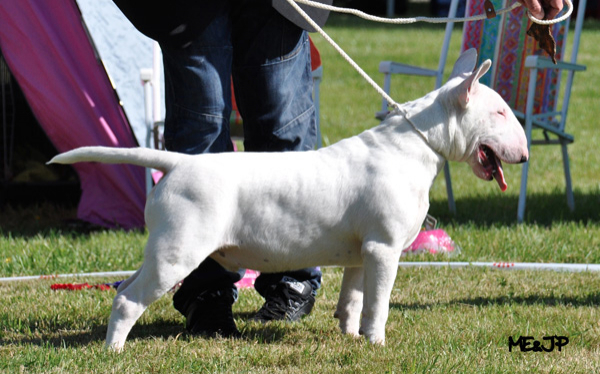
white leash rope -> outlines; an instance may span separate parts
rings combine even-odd
[[[474,21],[488,18],[485,14],[474,16],[467,18],[420,17],[408,18],[392,18],[380,17],[367,14],[359,10],[354,9],[342,8],[328,5],[309,0],[295,0],[296,2],[318,8],[341,13],[351,14],[370,21],[393,24],[409,24],[418,22],[435,23],[462,22],[460,21]],[[509,7],[496,12],[498,14],[508,12],[521,5],[518,2]]]
[[[321,9],[343,13],[352,14],[370,21],[395,24],[407,24],[419,22],[436,23],[463,22],[487,19],[487,15],[484,14],[465,18],[447,18],[430,17],[396,18],[392,19],[374,16],[365,13],[356,9],[342,8],[324,4],[308,0],[286,0],[323,38],[331,44],[338,52],[389,104],[394,109],[399,110],[400,105],[396,102],[346,53],[336,42],[301,9],[297,3],[300,3]],[[535,18],[527,10],[527,15],[533,22],[544,25],[548,25],[561,22],[569,17],[573,10],[573,6],[570,0],[564,0],[568,10],[563,16],[552,20],[540,20]],[[515,3],[511,6],[500,10],[495,13],[498,15],[509,12],[522,4]]]
[[[286,0],[298,13],[302,15],[305,20],[327,41],[331,44],[350,65],[373,87],[381,96],[385,98],[389,105],[398,110],[401,106],[393,100],[363,69],[355,62],[352,59],[348,54],[331,39],[328,34],[324,32],[320,26],[315,22],[296,4],[295,0]]]
[[[573,11],[573,6],[570,0],[564,0],[565,5],[567,6],[567,10],[564,15],[558,18],[551,20],[540,20],[532,16],[528,10],[527,14],[529,18],[532,22],[537,23],[541,25],[549,25],[561,22],[565,20],[570,17]]]
[[[462,22],[474,21],[487,19],[487,14],[482,14],[464,18],[434,17],[395,18],[387,18],[370,15],[355,9],[337,7],[309,0],[294,0],[295,2],[311,6],[317,8],[341,13],[352,14],[361,18],[372,21],[377,22],[393,24],[409,24],[418,22],[437,23]],[[571,14],[573,10],[573,6],[570,0],[564,0],[567,7],[567,12],[561,17],[551,20],[540,20],[534,17],[527,11],[528,17],[535,23],[543,25],[548,25],[558,23],[567,19]],[[496,11],[496,15],[500,15],[509,12],[522,5],[516,2],[510,6]]]

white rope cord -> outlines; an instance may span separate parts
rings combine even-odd
[[[439,268],[446,267],[451,268],[480,267],[484,267],[502,270],[546,270],[572,272],[600,272],[600,264],[590,264],[576,263],[572,264],[558,263],[534,263],[502,262],[458,262],[441,261],[437,262],[398,262],[399,268],[417,268],[432,267]],[[0,278],[0,283],[37,280],[53,280],[59,278],[71,278],[104,277],[128,277],[134,274],[136,271],[114,271],[112,272],[78,273],[70,274],[43,275],[8,277]],[[327,268],[333,268],[339,266],[323,266]]]
[[[445,18],[427,17],[401,18],[391,19],[369,15],[359,10],[346,8],[341,8],[320,3],[309,0],[286,0],[323,38],[331,44],[338,52],[389,104],[394,110],[400,110],[400,105],[396,102],[343,50],[336,42],[303,11],[296,3],[300,3],[322,9],[338,12],[352,14],[371,21],[396,24],[408,24],[418,22],[438,23],[461,22],[486,19],[487,15],[481,15],[465,18]],[[568,0],[563,0],[568,8],[567,12],[562,16],[556,19],[544,21],[536,19],[527,11],[527,15],[533,22],[546,25],[552,24],[563,21],[571,15],[573,8],[572,3]],[[496,14],[499,15],[508,12],[521,5],[520,3],[515,3],[511,6],[497,11]]]
[[[440,268],[445,267],[454,268],[477,267],[484,267],[502,270],[548,270],[562,272],[600,272],[600,264],[576,264],[554,263],[524,263],[488,262],[399,262],[399,267],[404,268],[416,268],[433,267]]]
[[[40,280],[50,280],[58,278],[88,277],[109,277],[118,276],[120,277],[125,276],[129,277],[135,273],[135,271],[111,271],[107,272],[80,273],[61,274],[45,275],[24,276],[10,277],[6,277],[0,278],[0,283],[7,282],[17,281]]]
[[[370,15],[356,9],[342,8],[320,3],[310,0],[294,0],[295,2],[326,10],[342,13],[351,14],[370,21],[393,24],[409,24],[418,22],[435,23],[464,22],[482,20],[486,20],[488,15],[484,14],[461,18],[457,17],[452,18],[448,17],[424,17],[402,18],[387,18]],[[560,17],[552,20],[540,20],[532,16],[528,10],[527,15],[533,22],[544,25],[548,25],[558,23],[567,19],[571,14],[573,10],[573,6],[570,0],[564,0],[567,7],[567,12]],[[514,4],[496,11],[497,16],[509,12],[522,5],[516,1]]]
[[[565,5],[567,6],[567,10],[564,15],[558,18],[551,20],[540,20],[532,16],[528,10],[527,14],[528,16],[531,21],[538,24],[543,25],[550,25],[561,22],[565,20],[570,17],[573,11],[573,6],[570,0],[564,0]]]
[[[417,268],[432,267],[439,268],[446,267],[451,268],[480,267],[484,267],[502,270],[544,270],[574,272],[600,272],[600,264],[590,264],[576,263],[572,264],[558,263],[534,263],[502,262],[458,262],[441,261],[437,262],[398,262],[399,268]],[[114,271],[112,272],[78,273],[70,274],[43,275],[8,277],[0,278],[0,283],[37,280],[53,280],[59,278],[113,277],[117,276],[122,277],[134,275],[135,271]],[[323,266],[329,268],[333,268],[338,266]]]
[[[295,0],[296,2],[318,8],[341,13],[351,14],[370,21],[393,24],[409,24],[418,22],[435,23],[443,23],[480,20],[487,18],[485,14],[474,16],[468,18],[430,17],[398,18],[389,18],[370,15],[359,10],[346,8],[342,8],[328,5],[309,0]],[[512,10],[520,5],[519,3],[515,3],[510,7],[502,9],[496,12],[498,15]]]
[[[340,53],[341,56],[372,86],[378,93],[384,97],[390,106],[399,109],[400,105],[393,100],[365,71],[355,62],[352,59],[342,48],[337,45],[333,39],[318,26],[295,2],[295,0],[287,0],[290,5],[295,8],[313,28]]]

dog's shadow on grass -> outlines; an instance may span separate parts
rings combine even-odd
[[[571,212],[568,207],[564,190],[555,189],[552,193],[533,193],[527,195],[524,223],[528,224],[533,223],[545,226],[550,226],[559,222],[600,222],[600,190],[584,193],[578,190],[574,191],[575,210]],[[508,196],[477,195],[466,197],[457,197],[456,202],[457,215],[450,214],[446,199],[431,200],[429,213],[443,222],[453,222],[459,224],[474,223],[480,226],[488,226],[500,224],[510,226],[517,225],[517,214],[518,196],[514,195]]]
[[[242,335],[231,339],[242,341],[257,342],[261,344],[268,344],[275,343],[283,339],[287,331],[285,322],[264,323],[248,321],[255,313],[233,313],[233,317],[238,321],[237,326]],[[209,337],[192,334],[187,332],[183,323],[175,323],[172,321],[160,321],[147,324],[135,324],[128,337],[128,341],[135,339],[143,340],[148,339],[155,338],[163,340],[180,337],[194,339],[221,339],[221,337]],[[104,328],[101,340],[105,338],[106,326]]]
[[[78,348],[105,341],[107,329],[107,325],[96,325],[90,328],[83,330],[76,330],[72,324],[64,324],[61,326],[53,326],[53,330],[57,332],[41,333],[37,331],[27,336],[22,335],[15,338],[4,338],[0,339],[0,345],[12,344],[27,345],[35,345],[43,347],[68,348]],[[139,339],[141,340],[155,338],[166,340],[170,338],[174,338],[180,335],[184,332],[184,328],[181,324],[170,321],[160,321],[147,324],[136,324],[131,331],[128,337],[128,341]],[[44,323],[42,321],[31,321],[29,325],[33,326]]]
[[[0,338],[0,344],[3,346],[11,344],[24,345],[33,345],[42,347],[69,348],[85,346],[89,345],[95,342],[103,341],[105,339],[106,327],[99,326],[92,329],[91,331],[71,332],[65,330],[54,333],[45,334],[37,332],[32,334],[35,336],[21,336],[13,338]]]
[[[400,310],[419,310],[434,309],[438,307],[468,306],[481,308],[511,305],[534,306],[552,307],[559,306],[572,307],[574,308],[583,306],[590,307],[600,307],[600,292],[596,292],[580,297],[548,295],[538,295],[534,294],[521,296],[509,295],[490,297],[475,296],[471,297],[455,299],[447,302],[433,303],[391,303],[389,308]]]
[[[33,333],[28,336],[23,335],[13,338],[0,338],[0,345],[14,344],[23,345],[33,345],[42,347],[67,348],[76,348],[88,346],[97,343],[102,343],[106,340],[107,325],[97,325],[81,331],[77,331],[72,324],[55,325],[52,329],[57,332],[47,333],[39,333],[34,326],[43,325],[44,321],[30,321],[30,329]],[[158,339],[164,341],[171,339],[223,339],[219,337],[205,337],[188,333],[182,323],[170,320],[147,323],[137,323],[132,329],[126,341]],[[271,344],[282,340],[286,333],[286,327],[277,323],[262,324],[257,322],[247,322],[251,314],[234,314],[234,318],[243,320],[242,324],[237,324],[243,336],[232,338],[240,341],[255,342],[262,344]]]

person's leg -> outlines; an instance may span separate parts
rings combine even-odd
[[[167,150],[190,154],[226,152],[233,150],[229,134],[229,121],[231,110],[231,80],[232,48],[230,40],[230,19],[226,11],[215,16],[202,33],[186,48],[162,46],[165,76],[166,113],[165,124],[165,141]],[[191,332],[207,334],[236,335],[237,331],[231,315],[231,305],[237,297],[237,290],[234,285],[243,275],[243,270],[237,273],[229,272],[209,257],[184,280],[183,284],[173,297],[174,307],[187,318],[186,326]]]
[[[316,125],[315,110],[312,98],[312,75],[310,65],[310,49],[307,33],[287,20],[277,12],[266,1],[262,7],[252,1],[249,7],[244,0],[234,14],[232,40],[234,48],[233,61],[233,75],[237,105],[243,118],[244,130],[244,146],[247,151],[260,152],[313,150],[316,143]]]
[[[166,112],[164,137],[167,150],[189,154],[212,153],[232,151],[233,149],[229,134],[229,125],[231,110],[231,84],[232,46],[230,40],[230,20],[227,14],[216,15],[203,32],[186,48],[172,47],[161,45],[165,76],[165,96]]]
[[[261,7],[254,2],[249,5],[244,0],[232,13],[233,22],[232,41],[234,49],[233,60],[233,75],[236,99],[244,123],[245,151],[301,151],[314,149],[316,141],[316,127],[315,110],[312,98],[312,75],[310,67],[310,48],[307,33],[291,23],[274,10],[267,1]],[[259,320],[272,319],[296,319],[309,312],[314,302],[314,297],[321,283],[321,271],[317,268],[308,268],[292,272],[261,274],[255,284],[255,288],[267,301],[257,316]],[[270,298],[274,296],[280,301],[282,294],[284,298],[298,299],[298,310],[278,316],[271,313],[262,317],[259,316],[270,303]]]

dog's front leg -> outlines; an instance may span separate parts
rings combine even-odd
[[[336,311],[334,317],[339,319],[339,323],[342,333],[359,337],[360,315],[363,304],[363,291],[364,273],[362,267],[352,267],[354,268],[345,267],[340,294]]]
[[[362,332],[370,342],[383,345],[385,344],[385,325],[388,317],[389,307],[389,300],[397,272],[399,256],[400,252],[385,244],[371,241],[363,244],[364,286],[364,293],[361,328]]]

